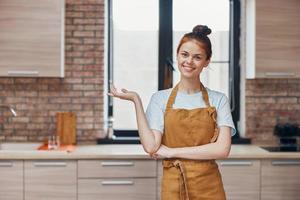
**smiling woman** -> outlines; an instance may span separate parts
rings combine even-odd
[[[180,41],[177,50],[177,63],[180,74],[180,81],[174,88],[158,91],[152,96],[145,115],[140,97],[136,92],[123,89],[119,92],[114,86],[111,87],[110,96],[133,102],[135,106],[136,116],[140,139],[145,151],[153,158],[162,158],[163,162],[162,199],[164,200],[215,199],[223,200],[226,199],[221,177],[215,159],[219,159],[226,158],[230,152],[231,140],[231,135],[235,134],[235,128],[233,122],[227,97],[222,93],[205,88],[200,80],[200,75],[203,69],[209,64],[212,53],[210,40],[208,36],[211,32],[209,27],[201,25],[195,26],[192,32],[186,33]]]

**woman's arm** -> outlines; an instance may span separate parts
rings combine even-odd
[[[151,130],[148,124],[143,107],[142,102],[138,94],[135,92],[124,89],[120,90],[123,92],[118,92],[116,88],[113,86],[111,86],[111,91],[108,95],[122,99],[131,101],[134,103],[136,114],[137,123],[139,135],[142,144],[144,149],[147,153],[151,154],[155,153],[158,149],[160,147],[162,134],[158,131],[154,130]]]
[[[177,158],[194,159],[198,160],[215,159],[222,159],[228,157],[229,153],[230,153],[231,143],[231,138],[230,127],[222,126],[220,128],[220,132],[218,138],[216,142],[203,145],[199,146],[191,147],[173,148],[169,148],[163,145],[161,147],[155,154],[157,157],[170,158]]]

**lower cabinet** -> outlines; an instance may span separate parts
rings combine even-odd
[[[285,160],[269,160],[265,159],[267,160],[262,160],[262,164],[261,175],[262,179],[261,188],[261,200],[300,200],[300,160],[295,160],[289,159]]]
[[[114,200],[118,199],[127,200],[152,200],[156,199],[156,188],[157,174],[156,169],[157,163],[153,160],[78,160],[78,200],[99,200],[97,199]]]
[[[160,200],[161,198],[161,185],[162,181],[163,171],[162,161],[160,160],[158,161],[157,162],[157,178],[158,176],[157,181],[157,200]]]
[[[0,200],[39,200],[43,199],[52,200],[97,200],[99,199],[112,200],[120,199],[125,200],[160,200],[161,189],[162,167],[161,160],[131,160],[127,159],[111,160],[103,160],[0,160]],[[228,159],[217,161],[221,173],[226,195],[228,200],[298,200],[300,195],[300,159],[264,159],[260,160],[242,159]]]
[[[79,179],[78,184],[78,200],[96,200],[100,199],[111,200],[116,200],[120,199],[125,200],[152,200],[156,199],[156,178],[111,178],[109,179]]]
[[[228,200],[260,200],[260,160],[255,160],[229,159],[227,160],[222,160],[218,161],[219,169],[221,173],[224,187],[226,194]]]
[[[76,200],[77,194],[77,161],[51,160],[38,160],[36,161],[24,161],[25,164],[24,169],[24,183],[25,187],[24,190],[25,200],[39,200],[43,199],[52,200]]]
[[[23,161],[5,160],[0,160],[0,200],[23,200]]]

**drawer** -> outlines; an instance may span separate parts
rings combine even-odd
[[[78,179],[78,200],[99,200],[97,199],[114,200],[118,199],[127,200],[152,200],[156,199],[156,178],[114,178],[112,179]]]
[[[127,177],[156,177],[156,161],[152,160],[78,160],[78,178],[98,178]]]

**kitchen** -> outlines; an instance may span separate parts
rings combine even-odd
[[[52,5],[37,4],[37,0],[23,1],[3,1],[0,5],[10,5],[15,9],[14,2],[19,2],[27,5],[30,13],[30,1],[41,15],[50,10],[55,17],[42,20],[56,20],[50,33],[47,25],[27,34],[35,41],[31,49],[34,60],[21,54],[10,59],[13,55],[2,52],[14,53],[5,48],[5,41],[13,40],[13,33],[10,38],[2,32],[0,52],[2,61],[12,60],[4,71],[1,65],[0,90],[0,104],[10,106],[17,112],[15,118],[7,107],[1,108],[0,125],[0,164],[4,166],[0,168],[0,199],[43,199],[46,195],[48,199],[95,199],[100,197],[109,199],[159,199],[161,168],[160,161],[153,160],[145,153],[140,145],[126,144],[96,145],[96,140],[107,137],[108,130],[106,84],[107,86],[107,40],[107,18],[105,14],[108,2],[103,0],[87,0],[41,1]],[[241,2],[240,20],[241,25],[240,56],[241,75],[240,82],[240,115],[239,134],[241,138],[251,138],[251,145],[233,144],[229,159],[219,161],[220,166],[228,199],[299,199],[299,164],[300,154],[293,152],[278,152],[272,153],[258,147],[261,146],[277,146],[280,140],[272,133],[276,124],[283,123],[299,124],[300,114],[300,92],[299,69],[295,64],[299,59],[299,11],[299,3],[294,0],[272,3],[268,0],[246,0]],[[43,143],[54,131],[51,125],[56,124],[56,116],[58,112],[76,112],[76,148],[69,153],[65,151],[36,151],[37,145]],[[40,77],[36,77],[36,69],[24,74],[23,65],[18,58],[28,58],[27,62],[37,68]],[[0,11],[0,24],[6,26],[5,16],[16,16],[16,10],[4,12]],[[274,72],[278,71],[287,73],[270,77],[259,74],[262,70]],[[277,21],[282,27],[279,31],[277,26],[262,26],[269,21]],[[287,46],[271,41],[265,44],[266,38],[282,39]],[[256,19],[256,28],[253,14],[258,5],[265,9],[257,10],[256,14],[264,16]],[[20,21],[17,31],[23,31],[25,21]],[[18,74],[12,65],[21,67],[23,74]],[[280,22],[289,18],[295,19],[283,26]],[[277,62],[285,62],[276,69],[271,69]],[[278,31],[273,38],[268,32]],[[281,47],[284,51],[269,51]],[[27,26],[37,28],[33,22]],[[277,61],[283,56],[287,58]],[[285,36],[284,31],[290,33]]]

